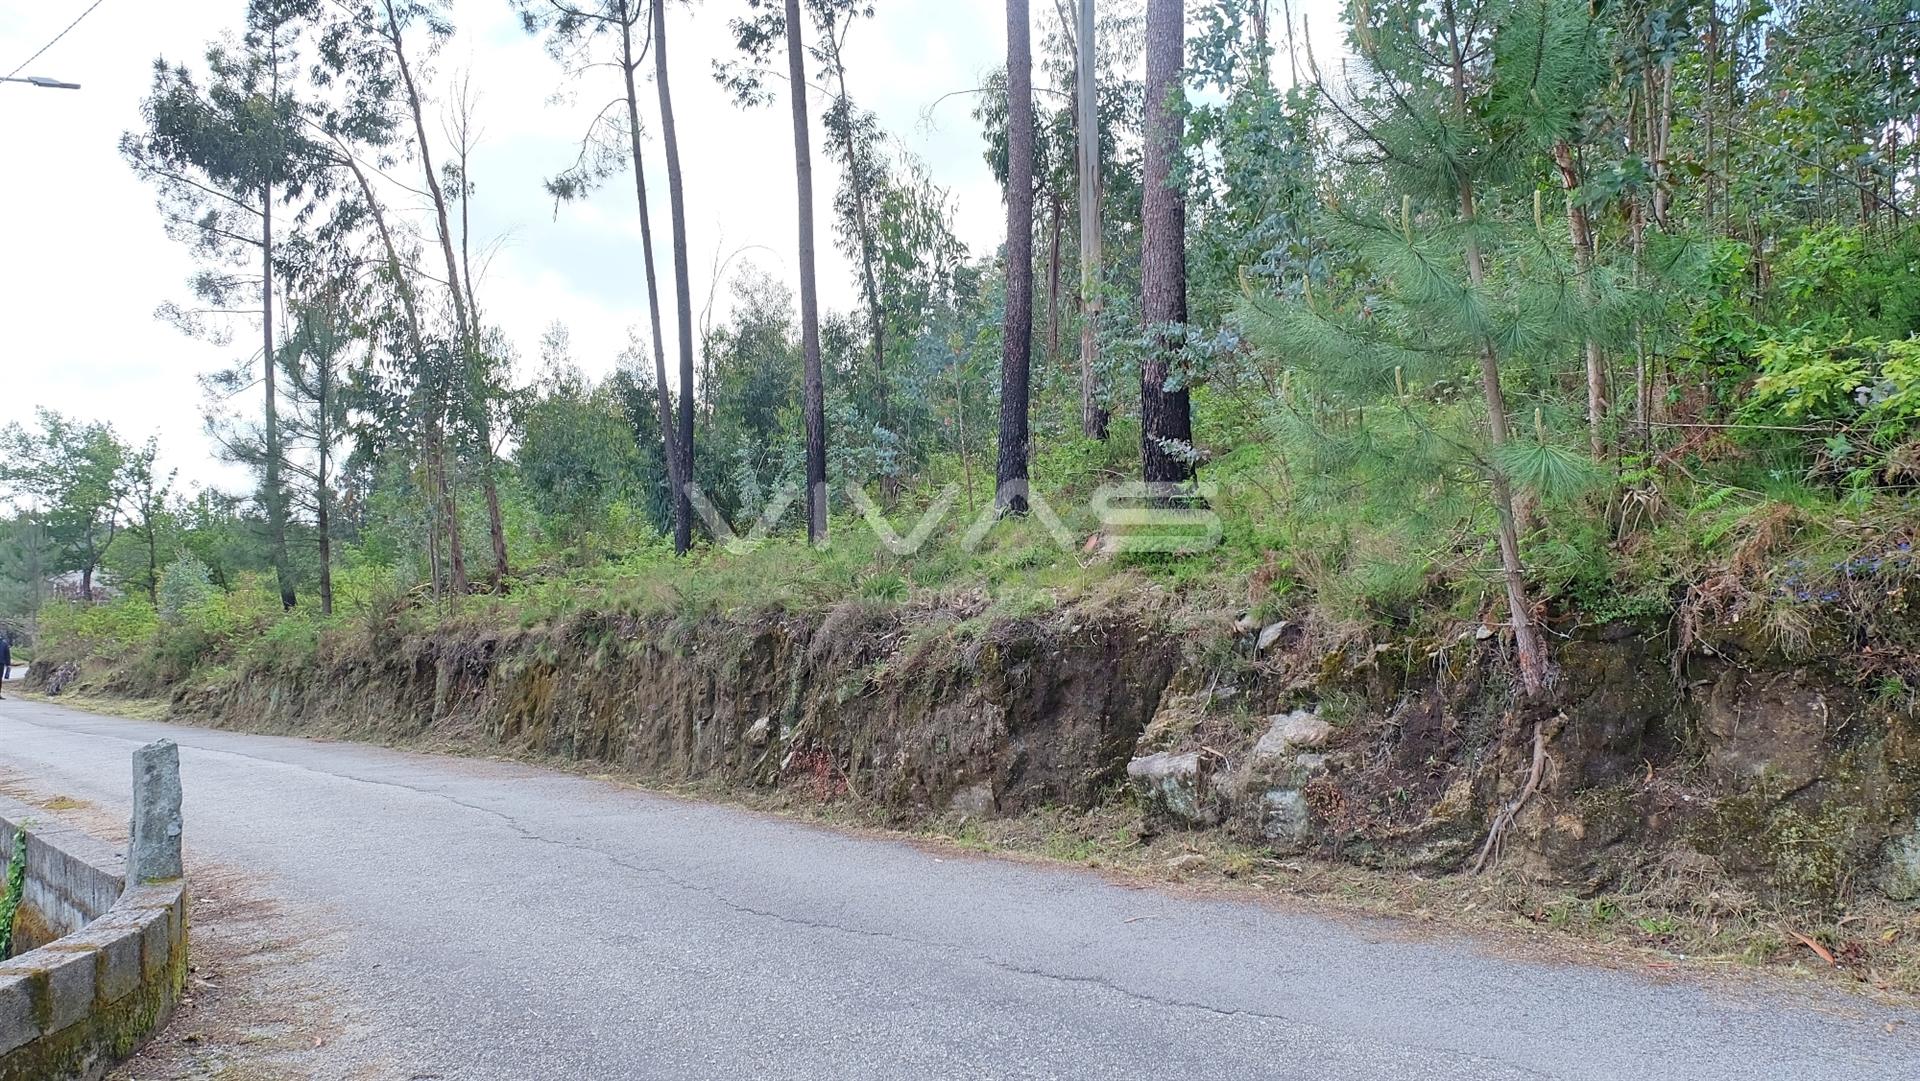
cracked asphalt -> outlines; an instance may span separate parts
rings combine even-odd
[[[1422,938],[1405,927],[1130,887],[1089,873],[953,855],[645,793],[534,767],[127,721],[10,699],[0,702],[0,766],[35,788],[124,810],[131,748],[162,736],[181,744],[190,860],[245,869],[317,943],[313,977],[341,995],[359,1030],[340,1042],[354,1078],[612,1081],[661,1078],[940,1079],[1207,1077],[1328,1081],[1566,1079],[1885,1079],[1920,1075],[1920,1015],[1816,990],[1649,980],[1635,974],[1499,957],[1463,940]]]

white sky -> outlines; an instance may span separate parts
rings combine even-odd
[[[24,72],[83,83],[79,92],[0,83],[0,424],[30,418],[36,405],[111,422],[132,442],[159,435],[164,460],[190,481],[240,488],[245,480],[213,459],[202,426],[199,375],[243,358],[253,337],[241,332],[224,348],[188,338],[152,314],[163,301],[188,299],[189,254],[164,236],[150,189],[135,178],[116,149],[121,133],[137,125],[154,57],[197,62],[207,41],[240,24],[243,0],[105,0],[101,7]],[[439,88],[467,69],[480,93],[481,146],[475,161],[475,241],[501,244],[478,284],[479,304],[506,329],[530,367],[541,332],[557,318],[570,329],[574,359],[592,375],[610,371],[631,327],[646,327],[644,279],[630,177],[614,177],[593,199],[554,211],[540,181],[570,163],[584,119],[618,91],[603,68],[571,88],[538,42],[524,35],[505,0],[468,0],[453,7],[461,31],[432,65]],[[951,98],[926,115],[941,96],[975,87],[1004,57],[1004,8],[998,0],[880,0],[877,19],[858,25],[848,46],[851,91],[952,192],[960,238],[981,255],[1000,243],[1005,217],[968,97]],[[772,108],[743,113],[729,102],[711,76],[711,61],[732,51],[727,19],[746,6],[734,0],[710,0],[697,6],[669,5],[674,91],[686,179],[695,315],[705,305],[716,255],[752,247],[743,257],[788,280],[796,233],[789,120],[784,98]],[[0,75],[14,67],[66,26],[91,0],[0,4]],[[820,152],[816,101],[814,136],[823,305],[841,311],[857,301],[851,268],[826,242],[835,172]],[[669,344],[674,334],[666,186],[658,143],[651,143],[649,178]],[[1052,2],[1034,3],[1035,22],[1055,18]],[[725,315],[725,284],[717,291],[716,322]],[[575,95],[568,105],[550,103],[557,89]]]

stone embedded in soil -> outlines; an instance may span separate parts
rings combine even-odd
[[[1296,751],[1323,748],[1334,734],[1334,727],[1310,710],[1303,709],[1269,717],[1269,729],[1259,740],[1253,749],[1253,758],[1258,762],[1287,757]]]
[[[970,817],[990,817],[996,812],[996,801],[991,782],[982,781],[962,788],[956,791],[950,800],[949,810]]]
[[[1157,815],[1190,825],[1216,825],[1222,817],[1222,800],[1213,780],[1225,763],[1219,755],[1206,751],[1179,753],[1163,752],[1134,759],[1128,763],[1127,774],[1143,807],[1151,815]]]
[[[1887,842],[1887,865],[1883,873],[1882,890],[1890,899],[1903,902],[1920,901],[1920,819],[1917,819],[1911,832]]]
[[[771,737],[771,731],[772,717],[763,715],[754,722],[745,733],[745,740],[748,745],[754,747],[764,747],[769,741]]]
[[[1304,844],[1310,836],[1310,814],[1303,792],[1297,789],[1271,789],[1261,797],[1261,835],[1269,842],[1294,846]]]
[[[1699,723],[1710,770],[1727,779],[1749,780],[1771,773],[1786,791],[1798,790],[1818,779],[1827,758],[1825,743],[1832,719],[1827,697],[1819,690],[1801,685],[1793,672],[1759,674],[1733,670],[1719,679],[1704,702]]]
[[[1256,642],[1256,653],[1263,653],[1274,646],[1290,625],[1289,621],[1282,620],[1268,625],[1262,629]]]

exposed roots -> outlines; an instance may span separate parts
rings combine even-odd
[[[1473,871],[1475,875],[1483,873],[1497,858],[1505,835],[1511,828],[1518,815],[1539,788],[1544,778],[1547,761],[1545,721],[1534,724],[1532,762],[1524,785],[1516,797],[1505,806],[1496,817],[1474,863]]]

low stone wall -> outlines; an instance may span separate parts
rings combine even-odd
[[[16,828],[25,822],[30,837],[25,902],[39,937],[60,936],[10,960],[0,960],[0,1081],[95,1081],[131,1053],[166,1021],[184,986],[187,967],[187,901],[183,879],[126,886],[125,861],[113,849],[35,809],[0,796],[0,842],[10,854]]]

